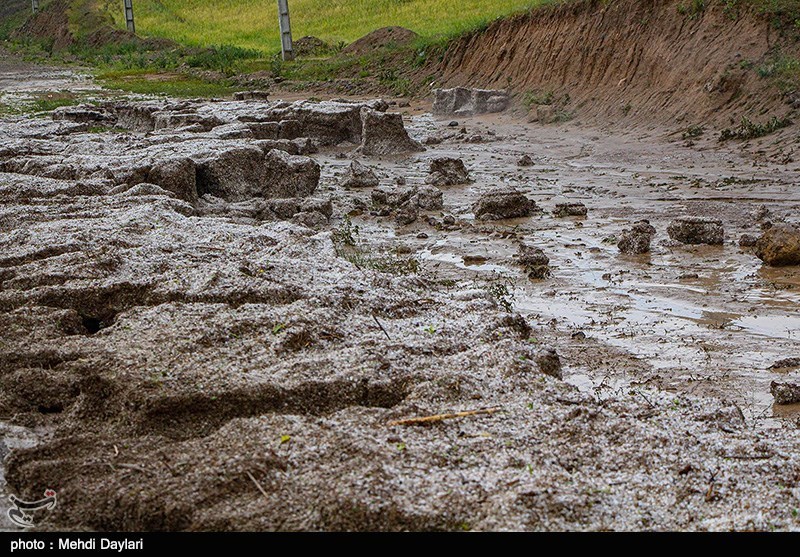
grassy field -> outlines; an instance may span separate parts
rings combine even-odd
[[[371,31],[387,25],[397,25],[409,28],[427,38],[446,37],[483,25],[496,18],[542,4],[548,0],[289,0],[294,39],[307,35],[314,35],[334,45],[340,42],[351,42]],[[271,53],[280,49],[276,0],[134,0],[137,30],[142,35],[169,38],[186,45],[201,46],[229,44]],[[114,8],[114,19],[120,24],[122,15]]]

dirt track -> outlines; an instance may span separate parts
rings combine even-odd
[[[70,122],[4,120],[4,174],[0,174],[0,238],[1,414],[18,426],[38,429],[38,448],[16,452],[7,461],[11,490],[30,499],[49,487],[59,490],[59,506],[42,522],[42,528],[174,529],[797,529],[800,501],[798,407],[773,407],[767,386],[772,379],[797,381],[800,374],[766,370],[778,358],[798,355],[797,267],[765,270],[752,254],[735,246],[740,233],[759,233],[753,213],[764,204],[776,220],[797,216],[796,165],[757,164],[708,138],[689,148],[658,130],[644,135],[611,135],[588,127],[523,125],[515,115],[436,121],[420,107],[406,124],[413,138],[454,134],[421,154],[381,160],[352,154],[353,144],[326,147],[310,157],[323,169],[314,197],[331,197],[330,221],[302,211],[282,221],[256,199],[230,201],[205,196],[191,202],[158,186],[120,185],[118,175],[138,176],[133,160],[188,153],[207,174],[218,152],[255,145],[251,138],[223,138],[220,130],[90,131]],[[372,189],[343,190],[339,182],[352,157],[377,169],[383,187],[402,175],[410,186],[422,186],[432,157],[463,157],[474,182],[443,188],[443,210],[422,211],[415,222],[398,227],[392,217],[372,216]],[[476,222],[471,206],[481,193],[501,184],[515,186],[545,210],[526,219]],[[667,241],[666,223],[685,213],[722,218],[727,236],[724,247],[690,247]],[[609,238],[643,217],[658,230],[650,256],[621,256]],[[183,105],[163,121],[203,126],[213,115],[250,114],[259,103]],[[552,277],[531,283],[513,259],[519,239],[541,248],[551,259]],[[420,427],[386,425],[393,419],[488,408],[501,410]],[[358,266],[336,254],[346,213],[359,228],[352,240],[363,253]],[[588,218],[554,218],[549,211],[564,199],[586,203]],[[563,380],[541,372],[550,347],[561,356]],[[391,275],[388,264],[417,257],[420,273]],[[523,153],[532,157],[533,166],[516,167]]]

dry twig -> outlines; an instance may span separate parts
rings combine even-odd
[[[440,414],[404,419],[387,422],[387,426],[425,425],[435,423],[450,419],[454,419],[477,415],[492,414],[501,410],[500,406],[491,408],[451,413]]]
[[[268,498],[268,495],[258,480],[248,471],[246,471],[246,474],[265,498]]]

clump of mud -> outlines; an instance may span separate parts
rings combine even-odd
[[[358,56],[371,53],[391,44],[398,46],[409,44],[419,37],[416,33],[408,29],[398,26],[388,26],[371,32],[345,47],[342,52],[345,54]]]

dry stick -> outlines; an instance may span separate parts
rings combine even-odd
[[[262,486],[254,476],[248,471],[246,471],[247,476],[248,476],[255,485],[257,488],[265,498],[269,498],[267,493]]]
[[[376,317],[373,314],[373,318],[376,323],[383,332],[386,335],[387,339],[391,341],[391,337],[390,336],[386,330]]]
[[[124,463],[118,463],[114,464],[110,462],[106,462],[104,463],[112,469],[116,471],[117,468],[120,468],[139,472],[149,476],[153,476],[157,475],[155,471],[149,470],[142,467],[134,464]]]
[[[420,425],[439,422],[450,419],[454,419],[476,415],[491,414],[501,410],[501,407],[495,407],[493,408],[483,409],[444,414],[431,415],[427,416],[404,419],[387,422],[387,426],[408,425]]]

